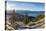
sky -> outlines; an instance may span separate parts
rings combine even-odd
[[[31,2],[43,2],[44,4],[45,0],[4,0],[7,1],[20,1]]]
[[[17,1],[7,1],[7,5],[6,3],[7,7],[7,10],[14,10],[15,8],[16,12],[18,10],[20,10],[23,11],[21,10],[26,11],[37,11],[35,12],[40,11],[44,11],[44,3],[36,2],[29,2]],[[40,13],[30,13],[27,15],[32,16],[30,15],[35,16],[36,16]],[[23,13],[22,12],[22,14],[23,14]]]
[[[12,9],[19,10],[24,10],[35,11],[44,11],[44,3],[34,2],[28,2],[16,1],[7,1],[7,10],[14,10]]]

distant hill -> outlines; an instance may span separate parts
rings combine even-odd
[[[23,15],[28,14],[28,16],[34,16],[34,17],[38,15],[39,14],[44,14],[44,11],[34,11],[22,10],[16,10],[16,12],[15,10],[16,14],[20,14]],[[14,10],[8,10],[6,14],[7,14],[11,15],[13,11]]]

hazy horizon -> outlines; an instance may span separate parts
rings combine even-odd
[[[40,14],[44,14],[44,11],[23,11],[19,10],[21,11],[14,11],[19,14],[24,15],[27,13],[29,17],[30,16],[36,16]],[[7,11],[7,14],[11,14],[13,12],[11,11]]]

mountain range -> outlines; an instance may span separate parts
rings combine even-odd
[[[26,15],[27,14],[29,16],[34,16],[34,17],[40,14],[44,14],[44,11],[35,11],[23,10],[16,10],[15,13],[17,14]],[[12,10],[8,10],[6,13],[10,15],[13,11]]]

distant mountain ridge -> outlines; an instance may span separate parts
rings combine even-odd
[[[23,10],[16,10],[16,13],[44,13],[44,11],[35,11]]]
[[[15,13],[18,14],[25,15],[26,14],[30,16],[33,15],[31,16],[35,16],[39,14],[44,14],[44,11],[34,11],[22,10],[16,10]],[[10,13],[11,15],[13,11],[10,10],[10,11],[5,12],[10,15]]]

